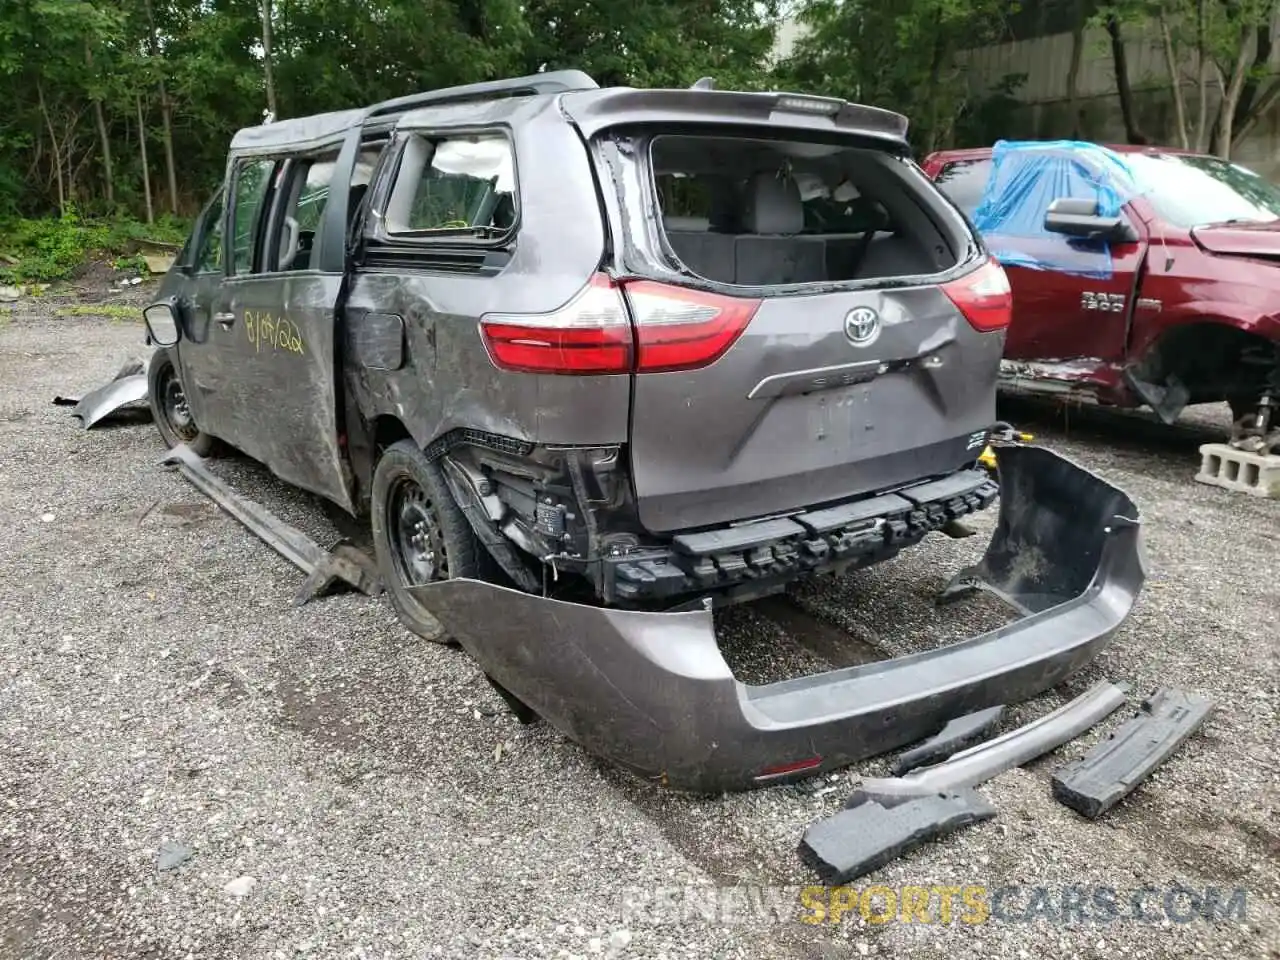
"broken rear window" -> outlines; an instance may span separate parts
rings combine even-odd
[[[910,182],[908,165],[880,151],[832,143],[758,138],[662,134],[650,144],[650,165],[669,251],[687,270],[715,282],[751,286],[857,280],[931,274],[954,266],[958,257],[919,199],[921,184]]]

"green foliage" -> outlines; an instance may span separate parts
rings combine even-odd
[[[1027,81],[1027,74],[1005,74],[985,95],[972,99],[963,105],[956,118],[951,145],[956,147],[987,146],[1002,138],[1017,138],[1024,135],[1011,128],[1011,118],[1018,107],[1017,92]]]
[[[128,255],[116,257],[112,263],[113,268],[117,271],[136,272],[143,272],[147,270],[145,258],[139,254]]]
[[[82,219],[72,207],[59,218],[11,219],[0,224],[0,283],[25,283],[65,279],[88,260],[99,258],[128,258],[134,255],[139,245],[149,240],[164,243],[178,242],[185,237],[187,226],[177,219],[167,218],[153,225],[143,224],[129,218],[116,218],[109,221]]]
[[[194,214],[223,176],[227,141],[237,129],[261,123],[268,103],[261,0],[7,0],[0,8],[0,196],[0,219],[48,217],[73,205],[90,217],[144,216],[147,189],[157,212]],[[758,87],[769,83],[763,63],[772,42],[777,0],[631,0],[622,8],[613,0],[270,0],[271,67],[280,118],[353,107],[425,89],[567,67],[582,68],[603,83],[684,86],[709,73],[723,85]]]
[[[90,316],[96,316],[106,317],[114,321],[127,321],[140,322],[143,318],[141,307],[117,304],[75,304],[65,307],[60,307],[55,311],[55,315],[61,317]]]
[[[956,52],[991,41],[1000,35],[1006,17],[1019,9],[1016,0],[807,0],[799,17],[808,30],[790,59],[780,66],[779,73],[790,85],[811,92],[840,96],[903,112],[911,120],[910,134],[916,147],[925,152],[949,145],[954,138],[954,124],[971,97]]]
[[[106,245],[109,229],[103,224],[82,222],[72,210],[59,218],[37,219],[22,219],[10,222],[0,235],[0,253],[18,262],[0,271],[7,281],[23,282],[56,280],[65,277],[85,260],[91,251],[102,249]]]

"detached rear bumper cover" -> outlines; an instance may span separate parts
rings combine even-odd
[[[744,685],[734,678],[717,648],[710,611],[655,613],[608,609],[550,600],[472,580],[455,580],[413,588],[417,595],[490,676],[584,748],[664,784],[693,792],[744,789],[847,764],[918,741],[955,716],[1029,698],[1063,680],[1093,658],[1128,614],[1144,579],[1137,509],[1127,494],[1044,448],[1013,446],[1000,449],[1001,500],[999,522],[982,562],[959,573],[948,592],[989,589],[1025,614],[1004,627],[937,650],[762,686]]]

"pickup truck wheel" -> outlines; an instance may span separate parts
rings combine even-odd
[[[371,523],[377,559],[387,593],[400,619],[415,634],[437,642],[450,642],[426,608],[408,593],[407,587],[459,577],[488,579],[492,561],[451,494],[439,465],[429,462],[413,440],[401,440],[386,449],[377,463],[372,484]]]
[[[172,448],[184,443],[198,455],[204,457],[213,453],[217,443],[216,439],[200,430],[193,419],[182,382],[174,363],[167,350],[160,349],[154,352],[148,366],[148,398],[154,421],[167,447]]]

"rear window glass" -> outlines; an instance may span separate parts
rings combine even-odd
[[[967,215],[971,217],[980,204],[991,169],[991,161],[986,159],[951,162],[944,167],[935,181],[940,190],[945,194]]]
[[[935,273],[954,265],[956,256],[908,178],[907,164],[881,151],[826,142],[666,134],[651,140],[649,155],[654,190],[669,250],[678,266],[713,281],[751,286],[824,282]]]

